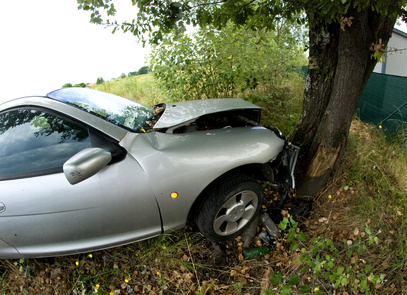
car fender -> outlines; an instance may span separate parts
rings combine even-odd
[[[220,176],[238,167],[249,164],[262,164],[274,160],[284,148],[285,142],[272,131],[263,127],[241,127],[237,128],[229,128],[178,134],[169,134],[157,132],[142,134],[130,133],[120,142],[138,162],[145,172],[156,197],[161,211],[164,228],[177,229],[185,225],[189,211],[196,199],[207,186]]]

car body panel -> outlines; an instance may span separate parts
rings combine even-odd
[[[254,110],[260,113],[261,108],[251,103],[239,98],[225,98],[223,99],[215,99],[197,100],[172,103],[166,103],[164,113],[154,126],[155,129],[168,128],[180,125],[198,118],[205,115],[228,111],[247,110]]]
[[[177,229],[184,226],[190,209],[196,198],[207,186],[220,176],[233,169],[244,165],[256,163],[261,164],[274,160],[284,147],[284,141],[276,136],[273,132],[263,127],[254,127],[250,128],[230,128],[179,134],[168,134],[156,132],[145,134],[139,134],[129,133],[120,143],[137,159],[151,183],[152,188],[157,198],[162,215],[164,228]],[[171,192],[177,192],[179,197],[175,199],[170,198]],[[226,145],[228,152],[223,152]]]
[[[141,168],[131,156],[127,156],[125,160],[106,167],[96,175],[76,185],[69,184],[63,173],[16,180],[0,181],[1,201],[7,206],[7,210],[0,214],[0,239],[17,249],[20,255],[27,257],[41,257],[51,253],[57,255],[72,254],[73,249],[77,252],[85,252],[97,248],[106,248],[139,240],[162,233],[160,215],[155,197]],[[122,177],[125,170],[132,177]],[[6,255],[0,247],[0,257]]]

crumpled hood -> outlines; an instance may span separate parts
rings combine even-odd
[[[216,113],[237,110],[235,111],[250,110],[260,113],[262,108],[256,105],[239,98],[223,98],[221,99],[214,99],[196,100],[173,103],[165,103],[166,108],[161,117],[154,126],[154,129],[168,128],[178,126],[193,121],[201,116]]]

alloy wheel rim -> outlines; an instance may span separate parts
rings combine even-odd
[[[255,213],[257,209],[258,205],[258,197],[256,193],[250,190],[244,190],[234,195],[225,202],[217,213],[214,220],[213,225],[214,230],[217,235],[224,236],[232,235],[237,232],[244,227],[251,220]]]

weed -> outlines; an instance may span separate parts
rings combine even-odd
[[[305,234],[299,229],[298,224],[290,215],[279,224],[279,228],[285,232],[286,236],[286,243],[290,244],[289,247],[292,252],[301,252],[297,261],[297,265],[293,271],[285,274],[278,272],[272,274],[270,279],[271,283],[280,294],[292,294],[294,289],[301,294],[323,294],[323,289],[326,293],[335,290],[340,290],[344,291],[348,288],[355,293],[359,292],[369,294],[373,291],[380,288],[385,276],[384,274],[376,275],[372,272],[372,266],[366,262],[363,258],[367,251],[373,244],[377,245],[379,241],[377,235],[381,233],[372,234],[368,225],[366,225],[364,239],[359,236],[357,241],[345,244],[342,249],[334,245],[333,241],[324,237],[312,238],[310,243],[305,243]],[[273,289],[267,289],[261,295],[277,294]]]

